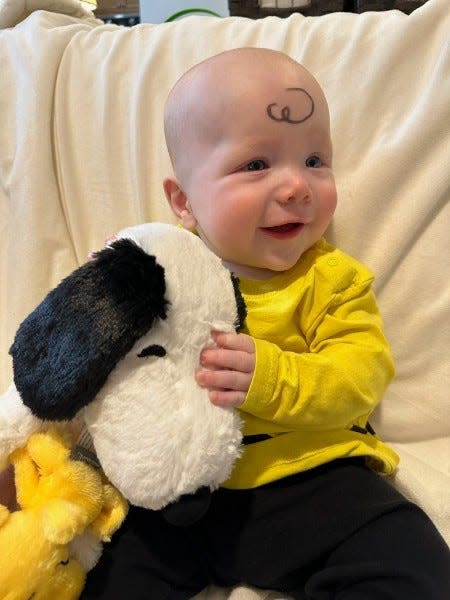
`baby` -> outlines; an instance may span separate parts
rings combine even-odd
[[[328,104],[318,83],[306,69],[284,54],[269,50],[244,48],[222,53],[195,66],[180,79],[168,97],[165,112],[165,134],[174,172],[163,183],[168,202],[182,226],[198,235],[239,279],[248,312],[245,328],[239,334],[214,333],[216,347],[203,350],[196,378],[216,405],[238,407],[244,422],[244,450],[229,480],[212,495],[210,507],[198,521],[184,528],[170,524],[163,513],[132,508],[125,524],[106,549],[99,566],[91,572],[83,598],[176,599],[190,598],[209,584],[228,586],[241,582],[278,590],[297,599],[352,599],[439,600],[450,596],[448,548],[426,515],[379,476],[396,470],[398,455],[377,437],[367,421],[395,372],[372,287],[373,275],[363,264],[328,244],[323,237],[335,211],[337,198],[333,172]]]

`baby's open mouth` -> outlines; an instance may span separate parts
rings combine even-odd
[[[265,227],[261,228],[263,232],[269,235],[276,237],[289,237],[294,236],[303,228],[303,223],[295,222],[290,223],[286,223],[281,225],[269,227]]]

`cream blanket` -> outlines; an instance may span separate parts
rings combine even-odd
[[[396,12],[328,15],[309,19],[297,14],[287,19],[267,18],[259,21],[195,17],[170,24],[137,26],[129,29],[103,24],[81,9],[75,0],[36,1],[2,0],[0,8],[0,99],[0,393],[11,381],[11,365],[7,352],[19,322],[57,281],[84,261],[89,250],[101,247],[105,236],[123,227],[144,221],[172,219],[163,197],[161,181],[170,166],[163,139],[162,106],[172,84],[191,65],[222,50],[239,46],[263,46],[283,50],[312,69],[326,91],[332,111],[336,174],[340,201],[328,238],[369,265],[376,274],[379,301],[397,364],[397,375],[372,423],[377,431],[398,450],[402,458],[395,484],[427,510],[444,536],[450,541],[449,357],[450,339],[449,301],[450,83],[450,13],[447,0],[432,0],[409,16]],[[211,590],[202,594],[203,599],[282,598],[240,587],[233,591]]]

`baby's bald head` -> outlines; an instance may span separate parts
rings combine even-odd
[[[176,176],[182,181],[192,169],[191,155],[199,158],[201,149],[207,152],[219,142],[225,127],[233,126],[233,120],[244,107],[257,111],[263,111],[267,118],[288,123],[299,123],[311,116],[312,112],[319,111],[329,126],[328,106],[320,86],[307,69],[283,53],[268,49],[252,48],[240,48],[221,53],[198,64],[184,74],[173,87],[166,102],[164,116],[164,126],[167,145]],[[294,104],[292,110],[286,108],[286,101]]]

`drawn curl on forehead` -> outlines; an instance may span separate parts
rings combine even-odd
[[[314,112],[315,107],[313,98],[305,89],[293,87],[294,88],[286,88],[286,91],[291,92],[299,92],[306,101],[306,108],[304,105],[304,101],[301,101],[299,111],[297,115],[291,117],[291,107],[288,105],[284,106],[280,109],[278,109],[278,103],[274,102],[268,105],[266,109],[268,116],[272,119],[279,122],[286,122],[292,124],[298,124],[302,123],[311,117]],[[278,114],[275,114],[276,110]]]

